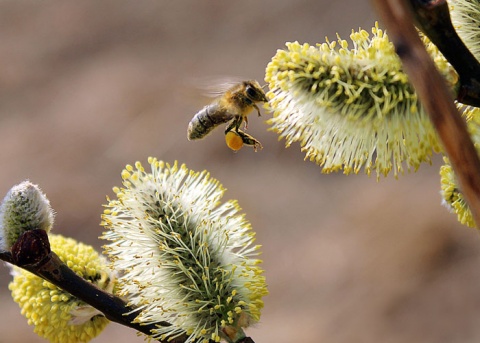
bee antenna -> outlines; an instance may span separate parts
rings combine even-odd
[[[261,86],[262,89],[266,89],[264,88],[268,87],[268,84],[264,84],[265,85]]]

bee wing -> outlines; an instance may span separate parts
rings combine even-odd
[[[244,81],[244,78],[228,76],[219,76],[215,77],[211,77],[192,80],[192,84],[198,89],[200,90],[202,95],[213,98],[218,97],[234,86]]]

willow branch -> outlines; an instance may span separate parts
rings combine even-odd
[[[385,25],[411,82],[415,88],[422,104],[428,113],[434,125],[455,172],[465,198],[469,205],[476,223],[480,223],[480,160],[466,129],[466,125],[460,116],[454,104],[452,94],[442,77],[436,69],[417,33],[413,23],[412,3],[427,8],[429,4],[440,4],[446,1],[398,0],[372,0]]]
[[[148,325],[135,322],[137,312],[135,308],[130,306],[122,299],[104,291],[79,276],[63,263],[55,252],[51,251],[47,233],[43,230],[33,230],[24,232],[13,246],[11,252],[3,251],[0,252],[0,259],[24,269],[46,280],[102,312],[105,316],[109,320],[131,328],[150,336],[153,330],[161,326],[170,326],[171,324],[164,322]],[[167,342],[181,343],[187,339],[183,336]],[[167,341],[158,340],[166,343]]]

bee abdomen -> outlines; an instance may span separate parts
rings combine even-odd
[[[187,135],[188,140],[200,139],[204,137],[212,131],[216,127],[221,124],[225,123],[232,119],[234,116],[221,109],[218,104],[211,104],[206,106],[202,109],[193,117],[188,126]]]

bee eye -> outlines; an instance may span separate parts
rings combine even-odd
[[[247,86],[246,88],[246,92],[248,97],[254,99],[258,98],[258,94],[257,90],[256,90],[252,87],[251,86]]]

